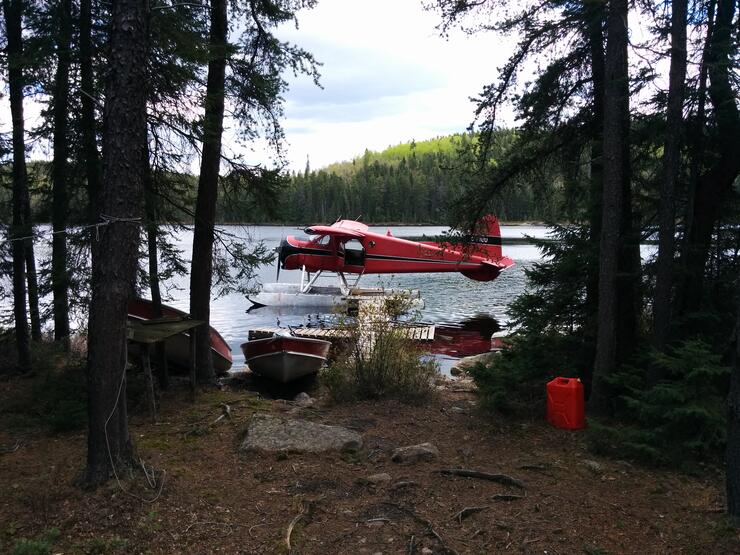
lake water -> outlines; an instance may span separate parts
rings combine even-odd
[[[524,270],[541,259],[538,249],[532,245],[503,246],[504,253],[515,261],[516,265],[503,273],[493,282],[479,282],[469,279],[458,273],[437,273],[364,276],[361,282],[363,286],[381,285],[399,288],[420,290],[425,304],[419,315],[422,321],[434,323],[447,323],[459,325],[470,319],[494,319],[501,325],[507,324],[509,303],[525,289]],[[235,369],[242,368],[244,361],[239,345],[247,339],[249,329],[260,326],[299,325],[314,322],[328,316],[315,311],[265,307],[247,312],[251,305],[250,301],[241,294],[231,294],[211,301],[211,325],[218,330],[232,348]],[[301,230],[287,226],[256,226],[252,227],[224,226],[225,230],[246,240],[263,241],[268,248],[277,247],[285,235],[301,235]],[[438,236],[449,228],[436,226],[393,226],[392,230],[395,237]],[[547,227],[523,225],[519,226],[502,226],[502,237],[546,237]],[[184,276],[177,283],[180,290],[172,291],[172,299],[166,303],[185,311],[189,310],[188,279]],[[277,262],[259,269],[258,276],[261,283],[275,282]],[[192,233],[180,234],[178,245],[188,259],[192,249]],[[300,271],[280,271],[280,282],[300,282]],[[370,227],[372,231],[384,233],[388,227]],[[320,278],[329,284],[334,277]],[[447,366],[447,361],[441,359],[442,367]]]
[[[542,258],[538,249],[534,245],[522,244],[518,245],[503,245],[504,254],[514,260],[516,265],[504,272],[493,282],[480,282],[471,280],[458,273],[436,273],[363,276],[361,284],[365,286],[382,286],[420,290],[425,304],[419,315],[421,321],[440,324],[464,325],[473,321],[478,325],[490,326],[491,320],[505,328],[508,318],[508,309],[510,302],[525,290],[524,271]],[[243,295],[235,293],[212,300],[211,309],[211,325],[218,330],[231,347],[234,360],[234,369],[240,369],[245,362],[239,346],[247,339],[249,329],[260,326],[297,325],[314,323],[329,316],[315,311],[265,307],[247,312],[252,303]],[[268,248],[277,247],[285,235],[300,235],[302,230],[289,226],[222,226],[224,230],[246,241],[263,241]],[[169,287],[169,298],[164,302],[187,312],[189,308],[189,276],[179,276]],[[440,236],[449,228],[438,226],[392,226],[393,234],[398,237]],[[541,238],[547,237],[548,227],[528,225],[515,226],[502,225],[501,230],[504,237],[520,238],[526,236]],[[177,236],[177,246],[183,253],[184,258],[189,260],[192,250],[192,232],[187,230]],[[275,282],[276,262],[258,269],[258,280],[262,283]],[[5,318],[12,315],[12,298],[8,287],[6,296],[0,300],[0,307]],[[280,275],[280,282],[300,282],[300,271],[282,271]],[[50,256],[49,243],[42,239],[37,244],[37,257],[42,258]],[[655,252],[656,246],[643,245],[641,249],[643,260]],[[452,360],[439,357],[443,372],[451,365]],[[385,233],[388,227],[370,227],[374,232]],[[36,229],[43,234],[49,231],[47,226],[40,226]],[[51,298],[44,298],[43,303],[50,304]]]

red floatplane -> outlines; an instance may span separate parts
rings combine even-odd
[[[513,261],[502,254],[500,226],[495,216],[489,215],[481,219],[473,235],[449,240],[445,242],[416,241],[392,236],[390,229],[384,234],[371,232],[366,224],[352,220],[340,220],[331,225],[315,225],[305,228],[305,233],[313,237],[305,241],[290,235],[282,240],[278,250],[278,279],[280,269],[290,270],[301,269],[301,284],[283,283],[266,284],[260,294],[251,299],[255,305],[287,305],[334,306],[356,296],[379,295],[404,295],[414,300],[419,292],[383,291],[376,289],[361,289],[357,287],[360,277],[367,274],[388,274],[442,272],[459,272],[472,280],[487,281],[495,279],[501,272],[514,265]],[[316,282],[323,272],[337,273],[341,281],[338,287],[317,286]],[[348,284],[345,273],[359,276],[353,285]]]
[[[394,237],[389,229],[385,235],[371,232],[365,224],[351,220],[341,220],[329,226],[316,225],[305,228],[305,232],[316,237],[306,241],[290,236],[283,240],[279,249],[279,264],[284,269],[304,269],[308,272],[330,271],[339,273],[364,274],[416,273],[433,272],[459,272],[469,278],[480,281],[494,280],[501,272],[514,264],[512,260],[502,255],[500,226],[495,216],[489,215],[481,220],[475,234],[458,240],[440,243],[436,242],[415,241]]]

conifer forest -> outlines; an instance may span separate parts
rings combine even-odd
[[[497,65],[494,52],[478,51],[468,60],[434,62],[441,76],[454,81],[470,63],[484,86],[466,91],[469,111],[454,131],[387,137],[385,148],[370,144],[327,165],[290,158],[299,94],[328,100],[357,91],[331,87],[335,58],[316,54],[331,37],[309,38],[300,24],[322,9],[343,10],[335,0],[56,0],[2,0],[0,24],[0,533],[0,553],[242,552],[255,553],[621,553],[738,552],[740,545],[740,4],[739,0],[410,0],[391,20],[416,5],[428,36],[450,43],[496,37],[507,57]],[[248,299],[265,268],[284,263],[283,252],[233,231],[242,225],[302,226],[356,220],[369,225],[439,226],[473,238],[487,213],[508,225],[548,226],[548,238],[527,238],[538,250],[537,260],[520,265],[522,287],[507,300],[507,334],[502,352],[465,361],[461,379],[442,375],[419,347],[378,331],[331,356],[310,387],[263,390],[236,371],[221,377],[214,342],[217,299]],[[343,426],[360,441],[349,453],[248,450],[252,427],[261,418]],[[586,428],[570,433],[550,427],[544,417],[548,383],[563,372],[583,385]],[[188,363],[177,373],[163,339],[140,340],[130,307],[135,298],[147,298],[150,324],[173,322],[169,301],[182,299],[178,331]],[[370,115],[394,97],[374,92],[397,80],[386,57],[389,82],[365,87]],[[340,119],[349,100],[340,98],[328,127],[343,134],[352,121]],[[556,511],[552,500],[575,506],[572,524]],[[357,58],[352,65],[355,79],[377,62]],[[457,275],[449,290],[480,285]],[[422,49],[397,55],[428,63]]]

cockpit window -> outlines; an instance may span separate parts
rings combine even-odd
[[[365,250],[361,242],[355,238],[345,243],[345,250],[344,257],[346,265],[359,266],[364,266],[365,258]]]

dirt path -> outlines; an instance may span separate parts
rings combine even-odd
[[[476,410],[474,393],[443,391],[437,400],[419,408],[390,402],[300,408],[283,401],[266,401],[240,390],[203,394],[196,405],[188,403],[184,392],[166,395],[159,424],[153,425],[136,416],[130,432],[142,457],[167,476],[158,500],[148,504],[123,493],[114,481],[95,492],[83,492],[72,485],[84,462],[85,437],[82,433],[50,437],[38,433],[19,435],[0,427],[0,447],[22,442],[19,450],[0,455],[0,553],[8,550],[21,538],[33,538],[53,527],[59,530],[53,553],[285,553],[289,525],[292,552],[318,554],[349,553],[589,553],[740,553],[740,537],[723,519],[722,476],[710,469],[703,478],[641,468],[622,461],[598,458],[586,451],[582,434],[557,431],[542,423],[503,422]],[[239,454],[236,447],[249,418],[254,411],[290,414],[318,422],[347,426],[361,432],[366,446],[357,454],[296,455]],[[391,461],[390,454],[395,447],[431,441],[440,449],[439,460],[404,466]],[[442,468],[466,468],[507,474],[524,482],[524,489],[481,480],[439,474]],[[132,479],[124,476],[123,487],[141,496],[154,497],[141,472]],[[232,407],[232,420],[212,424],[225,401]],[[13,388],[7,385],[0,393],[0,401]]]

